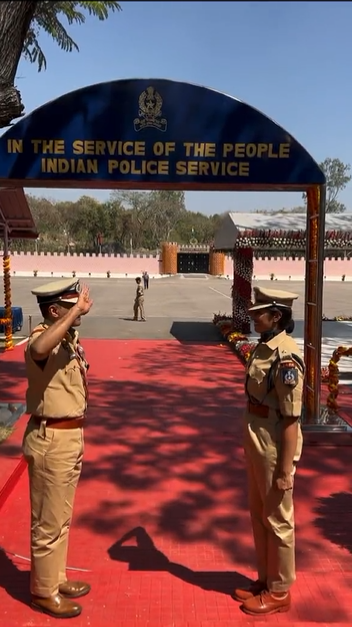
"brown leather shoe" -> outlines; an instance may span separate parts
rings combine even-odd
[[[88,594],[91,590],[91,586],[85,582],[77,581],[67,581],[64,583],[59,585],[59,592],[62,596],[70,598],[77,598],[82,597]]]
[[[269,615],[281,612],[286,612],[290,609],[291,601],[291,597],[290,592],[282,593],[263,591],[260,594],[244,601],[240,609],[245,613],[253,616],[264,615]]]
[[[232,598],[237,601],[242,603],[247,600],[253,597],[258,595],[266,589],[266,584],[258,580],[253,582],[246,588],[236,588],[232,594]]]
[[[43,598],[35,596],[32,596],[31,607],[36,610],[55,618],[71,618],[79,616],[82,611],[82,607],[76,603],[58,594],[48,598]]]

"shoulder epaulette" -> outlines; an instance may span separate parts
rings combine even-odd
[[[289,352],[285,349],[280,346],[278,348],[280,362],[291,361],[296,362],[297,364],[300,368],[304,375],[305,369],[305,365],[303,359],[298,355],[292,352]]]

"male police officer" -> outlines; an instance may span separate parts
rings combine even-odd
[[[139,277],[135,279],[137,284],[136,293],[134,304],[134,321],[138,321],[138,314],[140,314],[142,322],[146,320],[145,316],[144,307],[144,290],[142,284],[141,278]]]
[[[90,586],[83,582],[66,580],[66,567],[68,537],[75,492],[81,471],[83,452],[83,429],[87,403],[87,387],[86,374],[88,365],[75,327],[80,325],[82,316],[90,311],[92,303],[88,286],[79,286],[79,281],[63,279],[32,290],[45,321],[34,329],[29,339],[25,352],[25,359],[28,382],[26,399],[28,412],[31,416],[24,436],[23,451],[28,464],[31,508],[31,591],[33,608],[58,618],[69,618],[80,615],[82,607],[72,599],[83,596],[90,591]]]

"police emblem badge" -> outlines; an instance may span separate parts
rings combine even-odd
[[[167,131],[167,120],[162,117],[162,109],[163,101],[159,93],[151,86],[150,86],[140,95],[138,103],[139,107],[138,113],[138,117],[134,119],[134,128],[136,132],[146,128],[154,128],[163,132]]]
[[[281,362],[280,366],[280,370],[281,380],[283,384],[290,386],[296,386],[298,382],[298,370],[294,362],[289,362]]]

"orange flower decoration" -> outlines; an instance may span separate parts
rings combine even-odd
[[[328,385],[329,394],[327,400],[327,406],[330,412],[336,414],[338,411],[338,406],[337,399],[339,391],[339,369],[338,364],[341,357],[346,357],[352,355],[352,347],[347,347],[339,346],[334,352],[329,362],[327,379]]]

